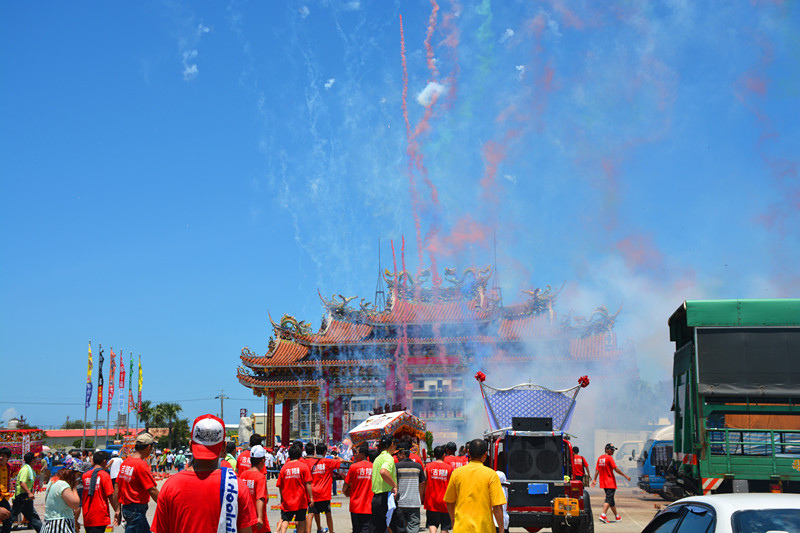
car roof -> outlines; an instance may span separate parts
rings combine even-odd
[[[796,508],[800,509],[800,494],[788,494],[782,493],[778,494],[768,493],[739,493],[737,494],[719,494],[704,496],[695,496],[684,498],[670,504],[670,506],[678,504],[691,503],[704,503],[712,506],[717,510],[732,513],[738,510],[755,509],[769,509]]]

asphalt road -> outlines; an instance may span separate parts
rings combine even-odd
[[[602,532],[606,531],[616,533],[641,532],[644,527],[652,518],[658,509],[667,503],[659,497],[646,494],[637,489],[627,488],[622,488],[617,491],[616,500],[617,508],[621,515],[622,521],[618,523],[603,524],[597,520],[602,509],[604,494],[601,489],[589,489],[595,522],[596,531]],[[343,533],[349,533],[351,529],[350,518],[348,510],[348,499],[340,494],[332,498],[332,513],[334,521],[334,532]],[[274,532],[281,513],[277,508],[279,501],[275,484],[275,480],[269,480],[268,485],[270,500],[267,513],[269,522]],[[44,517],[44,493],[40,492],[35,499],[35,506],[41,517]],[[156,506],[151,502],[148,517],[152,518]],[[119,526],[114,529],[115,533],[124,533],[124,527]],[[516,533],[526,531],[521,528],[512,528],[511,531]],[[422,525],[425,525],[424,509],[422,515]],[[323,528],[326,527],[324,515],[322,516]],[[317,532],[315,523],[311,532]],[[164,481],[158,481],[159,488]]]

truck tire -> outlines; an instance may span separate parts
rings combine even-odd
[[[586,521],[581,528],[581,533],[594,533],[594,524],[592,508],[591,507],[590,496],[588,492],[584,492],[584,509],[586,513],[587,520]]]

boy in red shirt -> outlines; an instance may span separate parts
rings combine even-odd
[[[457,449],[457,445],[452,441],[445,444],[445,455],[442,461],[451,465],[455,468],[468,464],[469,458],[465,456],[459,456],[455,455]]]
[[[248,455],[248,461],[251,465],[249,469],[239,471],[239,478],[246,483],[256,511],[258,522],[253,529],[253,533],[268,533],[271,531],[266,513],[266,504],[268,497],[268,492],[266,484],[266,477],[261,471],[265,461],[266,452],[261,445],[253,445],[250,449]]]
[[[363,443],[355,449],[354,460],[347,473],[342,489],[344,495],[350,497],[349,508],[353,533],[368,533],[372,507],[372,464],[369,460],[369,448],[367,444]]]
[[[327,448],[325,444],[320,443],[316,445],[316,456],[312,458],[307,457],[306,461],[310,468],[312,480],[313,504],[309,505],[308,512],[313,514],[317,526],[317,530],[321,531],[320,513],[325,513],[329,533],[334,533],[330,502],[332,494],[333,471],[339,468],[341,461],[337,459],[324,458]],[[308,520],[306,526],[306,533],[310,533],[312,525],[312,521]]]
[[[191,433],[192,469],[179,472],[165,481],[159,496],[152,528],[153,533],[216,533],[221,530],[251,533],[251,528],[258,523],[246,483],[236,478],[232,469],[219,467],[220,456],[225,453],[225,429],[223,421],[210,413],[195,419]]]
[[[579,455],[579,447],[575,446],[572,448],[573,454],[573,479],[581,479],[586,487],[590,476],[590,468],[587,460],[583,456]]]
[[[146,533],[150,527],[146,517],[148,505],[150,499],[157,503],[159,492],[149,466],[145,461],[152,453],[155,440],[149,432],[144,432],[136,438],[134,447],[135,451],[123,461],[114,490],[114,495],[121,505],[123,519],[125,523],[125,533]]]
[[[427,484],[425,489],[423,505],[426,511],[426,526],[430,533],[436,533],[438,526],[443,533],[451,530],[452,526],[447,507],[443,499],[452,473],[455,467],[443,461],[446,449],[442,446],[436,446],[433,451],[435,460],[427,465],[425,469]]]
[[[282,468],[276,484],[280,492],[281,498],[281,521],[279,525],[280,533],[286,533],[290,521],[296,520],[296,531],[300,532],[305,531],[306,514],[309,503],[313,503],[313,496],[311,482],[311,473],[307,465],[299,460],[302,455],[302,448],[293,445],[289,450],[289,460]]]
[[[238,455],[236,463],[236,471],[240,473],[244,472],[251,467],[250,458],[251,450],[244,450]],[[262,437],[258,434],[253,434],[249,440],[249,445],[250,449],[257,445],[261,445]],[[266,467],[264,466],[260,472],[264,475]]]
[[[609,523],[606,514],[609,508],[613,511],[617,522],[621,521],[621,517],[618,513],[615,506],[615,492],[617,487],[614,473],[615,471],[630,481],[630,477],[628,476],[618,468],[612,456],[616,448],[609,442],[605,447],[605,454],[600,456],[597,461],[595,476],[591,483],[591,487],[596,486],[596,481],[599,474],[600,480],[600,487],[604,489],[605,493],[605,499],[602,512],[598,519],[604,523]]]
[[[94,468],[83,474],[82,479],[83,488],[82,495],[82,502],[83,522],[86,533],[104,533],[107,526],[112,524],[108,508],[109,502],[115,513],[113,525],[119,524],[121,517],[121,511],[118,500],[114,496],[114,488],[112,484],[110,474],[105,470],[109,455],[103,451],[99,451],[93,454]]]

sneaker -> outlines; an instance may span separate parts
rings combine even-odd
[[[608,524],[609,522],[606,516],[601,514],[599,517],[599,520],[600,522]]]
[[[622,518],[620,515],[616,515],[615,520],[618,522],[620,522]]]

